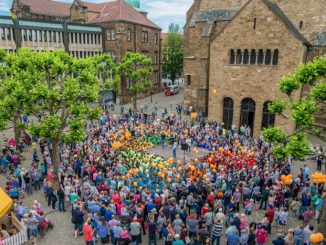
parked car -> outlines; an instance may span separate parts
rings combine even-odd
[[[169,85],[171,86],[167,86],[165,91],[165,95],[167,96],[174,95],[179,93],[179,86],[175,85]]]

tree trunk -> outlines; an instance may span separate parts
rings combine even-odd
[[[318,227],[318,231],[322,233],[324,236],[325,238],[326,236],[326,205],[325,203],[322,207],[321,211],[320,222],[319,226]]]
[[[13,124],[14,132],[14,136],[16,143],[16,149],[18,152],[18,148],[20,133],[21,131],[19,127],[19,123],[20,119],[19,117],[15,117],[14,120]]]
[[[60,161],[59,154],[60,153],[59,150],[60,150],[59,147],[59,140],[56,139],[52,141],[52,157],[51,155],[52,161],[53,169],[55,176],[58,172],[59,162]]]
[[[132,97],[133,109],[135,111],[137,111],[137,95],[135,95]]]

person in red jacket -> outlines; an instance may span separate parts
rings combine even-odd
[[[256,238],[257,240],[257,245],[265,245],[267,244],[268,232],[261,226],[258,227]]]
[[[212,192],[207,196],[207,200],[210,206],[213,207],[214,205],[214,193]]]
[[[273,222],[275,213],[274,208],[272,205],[269,205],[269,207],[268,211],[265,212],[267,213],[265,213],[269,221],[269,223],[267,229],[269,234],[271,234],[271,225]]]

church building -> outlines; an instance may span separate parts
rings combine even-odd
[[[324,0],[226,0],[194,0],[193,4],[187,13],[187,20],[184,32],[184,63],[185,93],[184,104],[207,114],[209,120],[215,120],[222,123],[227,130],[234,124],[238,130],[240,126],[249,126],[256,137],[263,128],[276,125],[284,128],[290,132],[294,129],[290,121],[269,112],[268,103],[277,97],[286,98],[279,92],[278,87],[282,77],[294,71],[300,64],[310,61],[315,57],[326,53],[326,5]],[[316,122],[325,125],[326,120],[324,112],[323,116],[317,117]],[[296,99],[307,94],[309,88],[296,94]]]

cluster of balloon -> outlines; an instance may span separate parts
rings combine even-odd
[[[122,147],[124,145],[122,143],[118,141],[114,141],[112,144],[112,148],[115,150],[116,150]]]
[[[313,184],[314,183],[318,184],[321,183],[325,183],[326,181],[326,175],[323,174],[318,172],[314,172],[316,173],[313,173],[311,177],[312,177]]]
[[[314,233],[316,234],[311,234],[310,236],[310,240],[313,245],[321,244],[324,239],[324,237],[322,233]]]
[[[193,152],[196,154],[200,153],[198,152],[200,151],[196,148],[193,148]]]
[[[191,119],[193,119],[193,120],[197,118],[198,116],[198,114],[196,113],[191,113]]]
[[[170,158],[166,161],[170,164],[173,164],[174,163],[174,159],[172,158]]]
[[[284,184],[287,185],[291,185],[293,181],[292,175],[290,174],[286,175],[281,175],[281,179]]]

